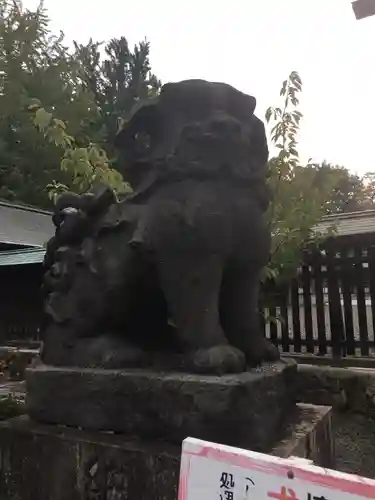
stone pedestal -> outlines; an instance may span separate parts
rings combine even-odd
[[[191,437],[273,454],[283,457],[296,456],[309,459],[324,467],[334,468],[334,451],[331,430],[331,411],[328,407],[294,404],[295,363],[280,362],[241,374],[218,377],[136,370],[113,371],[90,369],[56,368],[41,366],[29,370],[27,374],[27,399],[29,416],[0,423],[0,500],[129,500],[176,500],[177,494],[181,445],[184,438]]]
[[[295,404],[293,397],[293,381],[296,375],[296,364],[279,362],[240,374],[217,377],[176,373],[163,373],[141,370],[110,370],[63,368],[42,366],[29,370],[27,374],[27,400],[29,417],[38,423],[61,424],[96,431],[111,431],[129,436],[137,436],[143,439],[162,440],[179,445],[188,436],[259,451],[268,451],[276,441],[286,418],[291,412]]]
[[[0,423],[0,500],[148,500],[152,499],[165,500],[176,500],[178,484],[181,444],[173,445],[161,441],[133,439],[122,435],[85,431],[67,427],[33,423],[27,416]],[[270,453],[284,457],[292,455],[314,460],[316,464],[333,468],[332,442],[330,431],[330,410],[325,407],[316,407],[309,405],[297,405],[292,417],[286,421],[282,438]]]

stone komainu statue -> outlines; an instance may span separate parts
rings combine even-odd
[[[263,217],[270,200],[264,177],[268,151],[263,123],[254,116],[255,99],[225,84],[192,80],[164,85],[159,96],[138,107],[115,139],[124,165],[123,175],[132,185],[133,193],[119,202],[108,188],[80,196],[68,192],[58,200],[54,216],[56,235],[49,243],[46,255],[44,339],[42,361],[47,364],[118,368],[159,363],[199,372],[239,372],[245,370],[246,364],[253,365],[279,358],[278,350],[265,339],[260,329],[258,313],[258,290],[261,270],[268,260],[271,236]]]

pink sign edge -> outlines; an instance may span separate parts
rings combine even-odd
[[[297,479],[308,482],[314,485],[335,490],[369,499],[375,499],[375,480],[355,475],[297,462],[295,457],[288,459],[268,455],[191,438],[187,438],[183,442],[182,446],[180,474],[178,493],[178,500],[188,500],[188,489],[190,473],[190,462],[192,457],[201,457],[211,459],[235,466],[239,466],[248,469],[280,476],[287,478],[292,476]]]

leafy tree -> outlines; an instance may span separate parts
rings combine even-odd
[[[85,147],[80,146],[77,140],[66,132],[66,126],[64,122],[54,117],[36,102],[29,107],[30,110],[35,112],[34,124],[44,135],[45,139],[63,150],[60,167],[62,171],[70,174],[72,181],[70,188],[65,184],[54,181],[46,186],[50,198],[54,200],[61,192],[69,190],[75,190],[79,192],[86,192],[97,183],[105,184],[111,186],[117,193],[124,193],[130,190],[130,186],[124,182],[120,173],[111,167],[105,150],[91,142]]]
[[[363,203],[363,208],[368,209],[375,208],[375,173],[373,172],[368,172],[364,175],[363,179],[365,198],[364,205]]]
[[[358,176],[349,172],[345,167],[341,166],[332,165],[324,161],[322,164],[311,164],[305,168],[313,169],[322,187],[327,183],[334,186],[325,204],[325,215],[338,213],[351,212],[364,209],[369,200],[366,191],[364,180]]]
[[[42,5],[34,11],[23,9],[20,0],[0,0],[0,198],[42,206],[48,206],[49,202],[45,186],[69,187],[77,190],[86,188],[90,169],[99,162],[103,168],[96,168],[96,175],[103,179],[106,162],[110,168],[114,165],[113,154],[110,144],[117,129],[117,116],[127,116],[136,99],[141,99],[158,90],[160,84],[150,70],[149,57],[149,45],[145,42],[138,44],[133,51],[129,50],[126,39],[113,40],[106,46],[105,57],[101,60],[98,44],[92,41],[86,46],[76,44],[72,52],[63,45],[63,35],[56,36],[49,30],[49,20]],[[119,187],[118,175],[111,169],[110,182]],[[33,107],[36,128],[30,118],[30,101]],[[48,135],[40,134],[38,128]]]
[[[316,232],[315,227],[324,215],[362,210],[362,209],[374,207],[375,175],[370,173],[362,178],[349,172],[345,167],[332,165],[328,163],[300,165],[297,140],[302,115],[298,108],[299,104],[299,94],[302,90],[302,82],[297,72],[292,72],[283,83],[280,95],[283,99],[281,107],[270,107],[266,113],[266,121],[272,124],[271,140],[279,154],[269,160],[269,177],[268,181],[274,196],[268,215],[270,228],[273,235],[270,264],[266,270],[265,278],[282,281],[295,273],[300,262],[302,250],[309,244],[319,242],[323,236]]]
[[[79,73],[82,87],[91,92],[94,97],[100,116],[96,123],[97,138],[105,142],[107,147],[111,144],[118,129],[118,121],[128,117],[135,103],[153,96],[160,90],[161,83],[151,71],[149,56],[150,47],[148,42],[142,42],[136,45],[133,52],[129,49],[128,42],[124,36],[119,39],[112,39],[105,47],[106,57],[103,61],[99,50],[101,44],[92,40],[86,45],[75,43],[75,58],[79,64]]]
[[[60,152],[56,147],[46,142],[32,124],[27,107],[30,97],[44,100],[43,104],[47,109],[52,110],[68,122],[73,131],[80,129],[83,117],[90,115],[93,101],[88,93],[80,90],[74,77],[74,62],[62,43],[63,37],[52,35],[48,28],[48,20],[42,5],[34,11],[23,10],[20,0],[11,1],[0,0],[0,183],[0,197],[13,201],[45,206],[49,202],[43,187],[53,180],[68,182],[69,178],[59,168]]]
[[[326,205],[336,186],[336,180],[334,176],[326,178],[322,181],[321,171],[311,166],[301,166],[299,159],[297,138],[302,115],[298,108],[299,104],[299,94],[302,90],[302,81],[297,72],[292,72],[283,83],[280,95],[283,99],[281,107],[270,107],[266,113],[266,121],[272,125],[271,132],[271,140],[279,154],[270,159],[268,181],[274,196],[273,201],[268,212],[269,224],[273,237],[270,263],[266,271],[265,278],[276,280],[285,279],[295,272],[300,260],[301,251],[306,244],[318,239],[319,235],[314,232],[314,228],[326,212]]]

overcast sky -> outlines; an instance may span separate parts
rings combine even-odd
[[[373,146],[375,140],[375,17],[356,21],[349,0],[112,0],[102,2],[90,0],[44,0],[55,29],[64,31],[68,40],[87,41],[90,36],[101,41],[125,35],[131,44],[146,38],[151,42],[151,61],[153,70],[163,82],[192,78],[201,78],[229,83],[257,98],[257,115],[263,118],[266,107],[278,103],[279,89],[284,78],[293,70],[298,70],[304,83],[301,111],[305,114],[300,136],[301,152],[304,158],[325,159],[333,163],[341,164],[361,174],[375,169]],[[37,0],[24,0],[25,7],[35,7]]]

